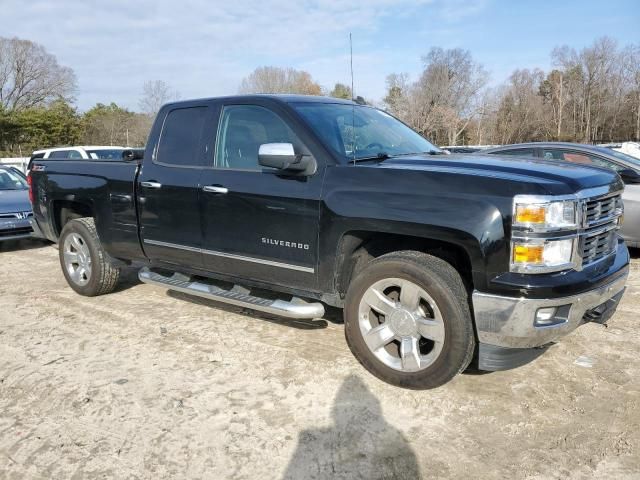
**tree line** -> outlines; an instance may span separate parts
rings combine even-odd
[[[72,69],[59,64],[54,56],[46,51],[42,46],[27,40],[0,37],[0,156],[29,156],[32,151],[43,148],[68,145],[109,145],[144,146],[154,116],[163,103],[179,98],[179,94],[161,80],[149,81],[143,84],[138,113],[113,103],[107,104],[98,103],[82,114],[74,105],[74,94],[77,89],[77,81]]]
[[[503,144],[529,141],[556,140],[591,143],[640,140],[640,45],[619,46],[614,40],[604,36],[579,51],[567,46],[556,47],[550,54],[552,68],[547,71],[537,68],[515,69],[504,85],[491,86],[489,74],[468,50],[433,48],[422,58],[422,70],[415,80],[405,73],[394,73],[387,76],[385,97],[379,102],[356,97],[359,103],[369,103],[384,108],[438,145]],[[26,156],[36,149],[63,145],[82,144],[143,146],[154,117],[163,103],[181,96],[162,80],[146,82],[142,87],[138,112],[114,104],[97,104],[85,112],[79,112],[74,103],[77,81],[72,69],[62,65],[42,46],[27,40],[0,37],[0,156]],[[257,68],[240,82],[238,93],[292,93],[330,96],[347,99],[355,97],[348,84],[336,83],[332,89],[325,89],[307,72],[290,68],[264,66]]]

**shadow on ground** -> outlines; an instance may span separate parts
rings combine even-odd
[[[12,240],[0,241],[0,252],[12,252],[20,250],[29,250],[43,248],[53,245],[51,242],[45,240],[37,239],[25,238],[27,239],[16,240]]]
[[[333,424],[328,427],[304,430],[300,432],[297,446],[284,475],[284,479],[419,479],[420,473],[416,456],[402,432],[385,421],[378,400],[357,376],[351,375],[345,379],[334,400],[332,411]]]

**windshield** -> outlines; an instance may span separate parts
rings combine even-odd
[[[27,184],[23,177],[16,172],[10,170],[0,169],[0,190],[21,190],[29,188]]]
[[[440,152],[440,150],[420,135],[398,120],[382,111],[371,107],[358,105],[317,103],[294,103],[294,107],[305,119],[326,144],[330,146],[345,161],[376,157],[404,155],[415,153]]]
[[[614,157],[619,160],[624,162],[637,169],[640,169],[640,159],[612,149],[604,147],[598,147],[604,152]]]
[[[122,153],[123,155],[123,149],[101,149],[99,150],[87,150],[88,155],[91,159],[108,160],[122,160],[123,158]]]

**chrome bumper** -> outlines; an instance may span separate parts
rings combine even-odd
[[[579,295],[549,299],[535,299],[507,297],[482,293],[474,290],[472,298],[479,342],[502,347],[519,348],[528,348],[537,347],[557,340],[565,336],[583,323],[585,314],[624,292],[628,274],[628,270],[625,275],[606,285]],[[535,326],[535,317],[538,309],[547,307],[559,307],[563,314],[561,319],[557,324],[545,326]],[[617,308],[617,302],[612,308]]]

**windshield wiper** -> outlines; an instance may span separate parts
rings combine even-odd
[[[378,160],[382,161],[393,157],[388,153],[383,151],[382,152],[378,152],[375,156],[359,157],[354,159],[354,158],[350,159],[350,162],[356,162],[356,163],[365,161]]]

